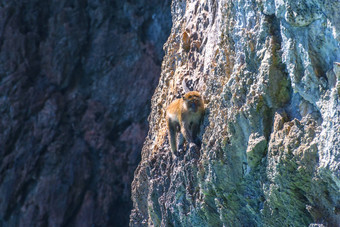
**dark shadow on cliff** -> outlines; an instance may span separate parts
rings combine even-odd
[[[131,208],[130,187],[134,171],[140,159],[140,151],[148,130],[147,118],[150,111],[150,100],[158,81],[161,69],[161,62],[164,54],[162,48],[170,32],[171,26],[170,1],[113,1],[103,2],[97,1],[35,0],[28,2],[20,0],[0,3],[0,104],[0,193],[5,196],[0,202],[0,226],[127,226]]]

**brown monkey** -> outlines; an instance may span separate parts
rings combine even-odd
[[[204,112],[204,105],[203,100],[199,92],[195,91],[190,91],[183,96],[183,98],[174,100],[167,108],[167,123],[169,135],[169,139],[172,151],[176,154],[177,152],[177,145],[176,138],[178,132],[181,132],[183,136],[188,143],[195,143],[196,137],[199,130],[200,124],[203,118]]]

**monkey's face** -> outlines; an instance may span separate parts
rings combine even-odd
[[[183,98],[186,108],[192,112],[197,112],[197,111],[202,104],[202,99],[199,93],[195,91],[193,91],[185,94]]]

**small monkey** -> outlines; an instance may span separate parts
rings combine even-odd
[[[169,134],[169,138],[171,149],[176,155],[177,151],[177,145],[176,138],[178,132],[181,132],[183,136],[188,143],[195,143],[196,137],[199,130],[200,124],[203,118],[204,112],[204,105],[203,100],[199,92],[195,91],[191,91],[184,94],[183,98],[174,100],[167,108],[167,123]]]

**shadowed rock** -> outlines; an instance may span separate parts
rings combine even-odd
[[[162,47],[169,34],[171,24],[170,1],[114,1],[40,0],[20,1],[1,1],[0,6],[0,181],[0,226],[126,226],[131,208],[130,195],[130,186],[134,170],[140,159],[140,151],[147,132],[147,119],[150,109],[150,99],[158,82],[163,54]]]

